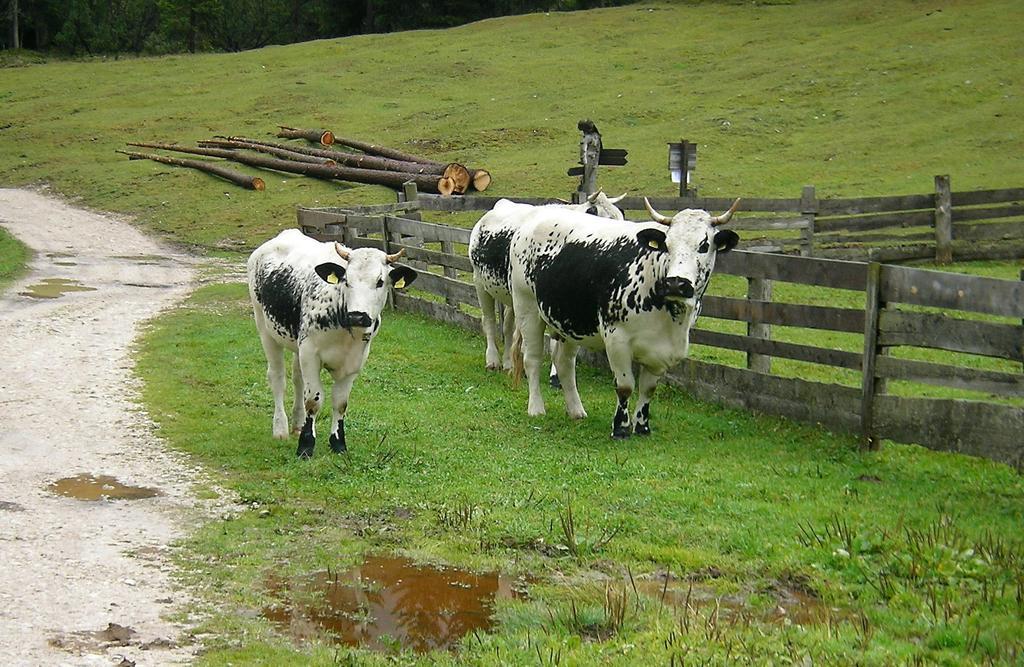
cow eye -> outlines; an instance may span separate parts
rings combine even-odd
[[[698,247],[698,252],[705,253],[709,251],[710,246],[709,242],[706,237]]]
[[[376,287],[379,288],[383,287],[384,283],[383,279],[381,278],[379,278],[377,282]]]

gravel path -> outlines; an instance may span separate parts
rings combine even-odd
[[[212,511],[191,494],[200,473],[162,445],[139,406],[130,350],[142,323],[185,297],[195,282],[199,260],[161,246],[121,220],[78,209],[36,191],[0,189],[0,224],[35,251],[29,274],[0,294],[0,665],[112,665],[124,659],[143,665],[188,663],[197,647],[183,629],[167,620],[168,616],[189,601],[170,581],[169,546],[198,514]],[[149,499],[84,501],[56,494],[48,488],[54,481],[81,474],[114,476],[120,483],[157,489],[161,495]],[[36,285],[56,298],[28,295]],[[60,293],[68,287],[90,289]]]

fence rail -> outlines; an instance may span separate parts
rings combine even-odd
[[[730,226],[741,234],[740,248],[827,258],[890,262],[930,258],[944,264],[956,259],[999,259],[1024,257],[1024,188],[951,192],[949,176],[936,176],[934,193],[854,198],[818,198],[814,185],[804,187],[799,198],[743,198],[743,203]],[[402,194],[403,200],[417,203],[423,211],[488,211],[499,198],[476,196],[456,198],[419,193],[413,189]],[[712,212],[729,209],[734,197],[687,197],[650,197],[651,205],[664,212],[698,207]],[[646,212],[642,197],[632,195],[617,204],[628,216],[633,212]],[[513,198],[527,204],[546,204],[561,201],[553,198]],[[581,193],[573,193],[570,199],[579,200]]]
[[[690,358],[668,373],[667,381],[705,398],[860,434],[868,447],[885,438],[985,457],[1017,466],[1024,464],[1024,408],[1018,405],[1024,394],[1024,283],[883,264],[738,250],[719,257],[715,273],[740,277],[747,282],[746,297],[706,295],[700,320],[691,337],[692,344],[745,353],[746,368]],[[368,213],[338,209],[299,209],[299,227],[319,240],[339,240],[352,247],[373,246],[392,252],[405,248],[408,259],[422,273],[410,292],[392,294],[394,307],[479,331],[479,309],[467,256],[470,230],[417,220],[407,202],[400,215],[380,210]],[[860,307],[772,301],[774,284],[789,283],[849,291]],[[853,371],[861,376],[859,387],[783,376],[772,369],[775,358]],[[861,341],[841,348],[818,342],[813,334],[796,342],[773,339],[773,326],[808,332],[832,332]],[[982,392],[980,399],[934,397],[922,388],[938,387],[947,392]],[[875,206],[892,205],[920,206],[923,200],[919,195],[899,198],[877,198]],[[728,333],[708,328],[711,322],[747,323],[747,334]],[[850,210],[844,205],[829,205],[823,210]],[[1023,191],[994,191],[1004,198]],[[713,208],[728,201],[703,200]],[[900,393],[890,392],[891,382],[900,384]],[[419,195],[415,203],[430,201]]]

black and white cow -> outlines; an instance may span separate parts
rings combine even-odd
[[[618,404],[613,423],[613,438],[650,434],[649,405],[658,381],[665,372],[688,355],[689,335],[718,254],[733,249],[740,239],[734,231],[716,229],[730,219],[740,200],[718,218],[702,210],[687,209],[671,217],[660,215],[644,200],[655,223],[611,223],[573,212],[539,208],[524,218],[512,238],[510,248],[511,291],[517,326],[524,340],[523,360],[529,383],[528,415],[545,414],[539,374],[545,325],[563,342],[554,360],[562,385],[568,414],[573,418],[587,417],[576,387],[575,359],[578,346],[605,350],[615,379]],[[636,384],[632,366],[635,360],[641,367],[638,396],[632,421],[627,406]]]
[[[248,260],[248,284],[256,323],[268,364],[267,374],[274,400],[273,434],[275,438],[288,438],[289,428],[284,403],[285,376],[284,349],[294,351],[293,368],[294,398],[291,421],[299,434],[297,456],[305,458],[312,456],[315,443],[314,422],[323,402],[324,391],[320,376],[321,367],[327,368],[333,378],[332,401],[332,428],[329,440],[332,451],[338,453],[346,451],[344,422],[350,391],[369,354],[372,341],[379,329],[389,286],[400,288],[413,282],[417,275],[413,269],[395,264],[402,252],[390,255],[373,248],[349,249],[340,244],[319,242],[294,229],[284,231],[255,250]]]
[[[501,198],[475,225],[471,233],[469,248],[469,255],[473,268],[473,279],[482,312],[482,327],[486,340],[485,364],[488,370],[511,370],[511,343],[515,324],[510,290],[509,271],[509,247],[512,236],[526,215],[538,207]],[[598,191],[579,204],[548,204],[543,207],[592,214],[602,218],[621,221],[625,218],[616,205],[626,194],[611,199],[602,191]],[[504,350],[499,356],[495,307],[498,302],[507,307],[502,325]]]

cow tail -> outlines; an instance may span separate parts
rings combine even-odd
[[[515,327],[511,346],[512,367],[510,371],[512,386],[514,389],[518,388],[524,375],[523,338],[519,328]]]

